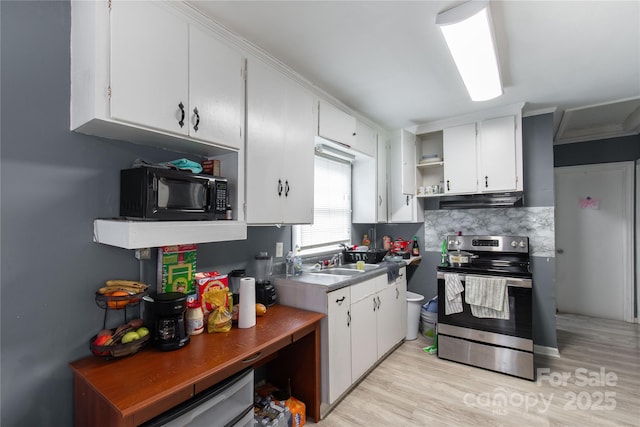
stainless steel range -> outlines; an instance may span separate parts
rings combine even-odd
[[[453,236],[447,236],[447,261],[437,268],[438,290],[438,357],[531,380],[535,379],[534,366],[532,313],[532,276],[530,262],[528,238],[523,236]]]

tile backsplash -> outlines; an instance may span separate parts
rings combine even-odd
[[[530,207],[526,208],[501,208],[479,209],[449,210],[428,210],[424,212],[425,222],[424,250],[440,252],[443,238],[447,235],[456,234],[459,230],[465,235],[473,234],[484,235],[516,235],[529,237],[530,251],[531,256],[548,257],[555,257],[554,207]]]

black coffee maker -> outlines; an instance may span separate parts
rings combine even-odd
[[[184,346],[189,342],[190,338],[186,331],[184,318],[187,306],[187,295],[180,292],[171,292],[153,295],[148,295],[143,298],[144,311],[143,316],[144,323],[149,329],[151,333],[153,346],[161,350],[166,351],[178,349]]]

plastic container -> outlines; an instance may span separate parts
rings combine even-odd
[[[185,316],[187,333],[190,335],[196,335],[202,333],[204,330],[204,320],[203,311],[201,307],[194,307],[192,308],[188,308]]]
[[[424,296],[412,292],[406,291],[407,311],[407,327],[406,340],[413,340],[417,339],[418,334],[418,330],[420,322],[420,315],[422,304],[424,300]]]
[[[426,303],[422,306],[420,315],[421,319],[420,325],[421,332],[424,337],[432,339],[434,338],[436,333],[437,319],[437,312],[438,308],[437,303],[437,296],[431,299]]]

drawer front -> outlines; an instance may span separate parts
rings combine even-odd
[[[374,278],[367,281],[356,284],[349,287],[350,291],[351,305],[369,296],[374,294],[376,291],[377,282],[378,278]],[[380,277],[386,278],[386,275]]]
[[[256,352],[248,355],[238,362],[231,365],[227,368],[219,371],[195,383],[195,394],[199,393],[213,386],[228,377],[250,366],[259,365],[262,361],[281,349],[292,343],[292,336],[288,334],[287,336]]]
[[[348,307],[350,304],[350,291],[349,286],[341,289],[331,292],[327,294],[328,302],[328,309],[329,317],[333,313],[343,311],[343,307]]]

